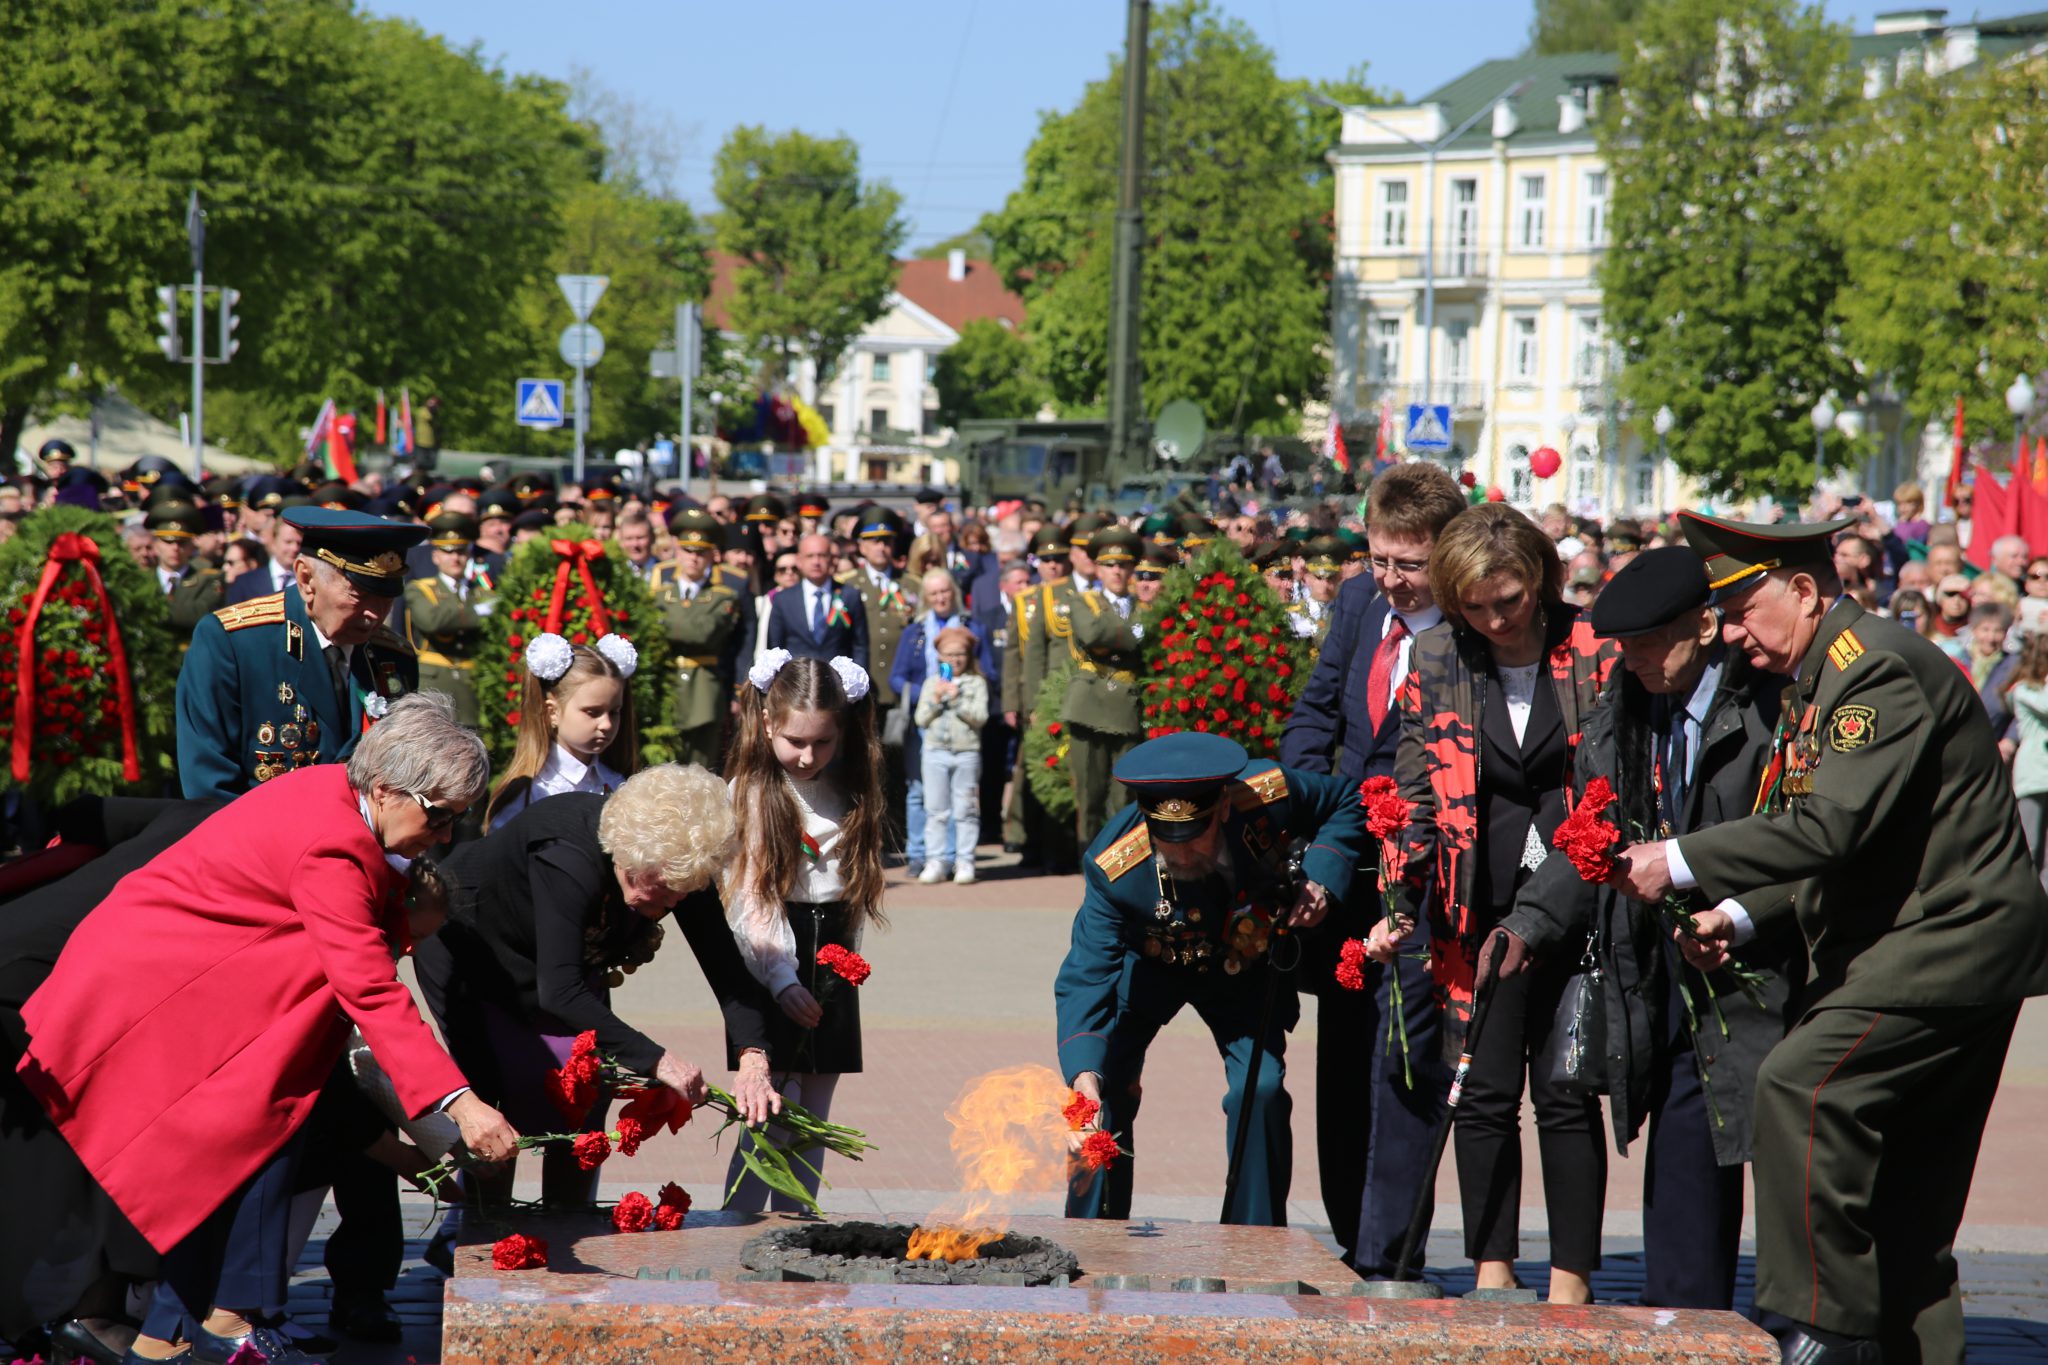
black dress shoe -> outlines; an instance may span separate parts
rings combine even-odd
[[[402,1340],[403,1324],[380,1294],[337,1296],[330,1306],[328,1321],[332,1330],[355,1340],[382,1343],[394,1343]]]
[[[263,1325],[276,1331],[288,1344],[309,1355],[318,1358],[326,1357],[340,1348],[341,1342],[332,1335],[316,1332],[293,1319],[290,1315],[281,1313],[263,1318]]]
[[[95,1365],[119,1365],[125,1353],[105,1344],[81,1321],[74,1318],[49,1329],[48,1334],[52,1360],[58,1362],[73,1360],[95,1362]]]
[[[192,1328],[190,1360],[208,1365],[224,1365],[245,1346],[251,1347],[270,1365],[316,1365],[312,1357],[292,1344],[273,1328],[256,1324],[249,1333],[232,1337],[217,1335],[197,1326]]]
[[[1830,1335],[1828,1341],[1824,1342],[1804,1328],[1795,1328],[1778,1335],[1782,1365],[1882,1365],[1882,1352],[1878,1343],[1871,1340]]]

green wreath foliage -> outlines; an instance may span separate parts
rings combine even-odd
[[[1276,755],[1284,725],[1315,661],[1314,640],[1295,634],[1284,604],[1232,542],[1218,540],[1167,574],[1159,597],[1143,613],[1145,671],[1143,714],[1148,739],[1190,729],[1237,739],[1253,757]]]
[[[525,674],[524,645],[542,631],[559,561],[549,542],[560,539],[582,541],[593,535],[586,526],[558,527],[515,548],[498,583],[498,607],[486,619],[475,679],[481,730],[495,770],[503,771],[515,747]],[[670,652],[660,613],[645,582],[633,572],[616,543],[607,541],[605,555],[591,563],[592,576],[614,632],[632,641],[639,659],[630,687],[643,765],[671,761],[674,756],[674,728],[665,724],[663,685]],[[580,575],[571,571],[561,632],[573,644],[595,644],[599,638],[584,600]]]
[[[175,685],[182,658],[156,578],[129,555],[114,517],[85,509],[57,505],[23,518],[16,535],[0,546],[0,737],[0,790],[20,789],[39,803],[54,805],[82,797],[160,791],[175,769]],[[132,691],[140,782],[124,782],[117,682],[102,614],[82,561],[65,564],[55,579],[32,631],[33,701],[28,779],[17,784],[11,766],[24,624],[53,542],[66,533],[87,536],[98,548],[97,568],[118,628]]]
[[[1072,779],[1066,761],[1068,742],[1060,718],[1066,691],[1076,671],[1070,659],[1052,670],[1041,684],[1031,714],[1036,718],[1023,735],[1023,766],[1033,795],[1050,815],[1059,820],[1072,819],[1077,807]]]

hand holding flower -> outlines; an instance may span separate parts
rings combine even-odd
[[[1633,845],[1620,851],[1614,858],[1612,870],[1607,880],[1629,897],[1653,905],[1663,901],[1674,889],[1669,869],[1665,842],[1658,841]]]
[[[1703,972],[1715,970],[1729,963],[1735,928],[1733,917],[1718,907],[1693,914],[1693,933],[1689,936],[1682,925],[1673,928],[1673,935],[1681,953],[1689,964]]]
[[[679,1059],[672,1053],[665,1053],[655,1068],[654,1079],[678,1092],[693,1105],[700,1105],[708,1099],[709,1092],[701,1069]]]
[[[742,1054],[741,1065],[736,1075],[733,1093],[735,1101],[746,1123],[751,1126],[758,1126],[781,1112],[783,1101],[770,1076],[766,1055],[757,1049]]]
[[[799,983],[794,983],[782,991],[776,998],[778,1004],[788,1018],[803,1028],[815,1028],[822,1020],[822,1007],[811,993]]]
[[[1413,932],[1414,924],[1403,917],[1396,915],[1389,915],[1374,925],[1367,941],[1366,955],[1374,961],[1384,964],[1392,961]]]
[[[457,1125],[465,1148],[476,1157],[487,1162],[503,1161],[515,1155],[519,1136],[499,1112],[478,1098],[473,1091],[465,1091],[448,1105],[447,1114]]]

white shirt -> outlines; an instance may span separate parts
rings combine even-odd
[[[1414,613],[1406,613],[1390,610],[1382,624],[1380,639],[1384,640],[1397,615],[1407,628],[1407,634],[1398,644],[1396,657],[1390,675],[1390,688],[1386,703],[1390,714],[1398,707],[1401,687],[1409,670],[1414,639],[1417,634],[1438,624],[1444,619],[1443,612],[1435,604]]]
[[[606,794],[623,784],[624,778],[599,760],[586,762],[563,747],[558,741],[552,747],[549,756],[520,797],[500,810],[490,826],[494,830],[501,827],[535,801],[554,795],[575,792]]]
[[[1121,618],[1128,619],[1131,611],[1131,599],[1125,595],[1121,597],[1104,589],[1102,595],[1118,613]]]
[[[270,575],[273,592],[282,592],[289,586],[295,585],[295,576],[290,564],[281,563],[273,559],[266,564]]]
[[[1519,744],[1525,738],[1543,662],[1540,658],[1536,663],[1520,666],[1495,665],[1514,735]],[[1541,865],[1548,853],[1533,822],[1527,832],[1520,866],[1533,870]]]
[[[735,941],[751,973],[775,996],[798,982],[796,940],[783,904],[764,904],[740,889],[744,883],[744,851],[731,867],[723,892]],[[843,821],[851,806],[832,780],[821,778],[805,780],[787,779],[799,810],[803,830],[818,846],[819,858],[804,858],[801,870],[786,899],[788,903],[815,904],[838,900],[845,891],[838,853]]]
[[[160,591],[167,595],[183,577],[186,571],[182,569],[173,571],[158,565],[156,572],[159,579]]]

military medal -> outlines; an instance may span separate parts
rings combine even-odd
[[[260,723],[256,733],[256,737],[259,744],[267,746],[273,744],[276,740],[276,726],[269,722]]]
[[[295,724],[287,724],[281,728],[278,734],[278,742],[288,749],[298,749],[303,741],[303,733],[301,727]]]
[[[305,736],[307,744],[317,746],[319,738],[319,724],[317,720],[308,720],[305,725]]]
[[[1166,893],[1168,878],[1163,859],[1155,855],[1155,868],[1161,893],[1154,907],[1155,919],[1161,922],[1168,921],[1172,917],[1173,907]]]
[[[295,721],[303,725],[309,718],[309,710],[302,704],[294,706],[293,716]]]
[[[282,704],[290,704],[295,698],[295,691],[289,682],[280,682],[277,689],[277,699]]]

